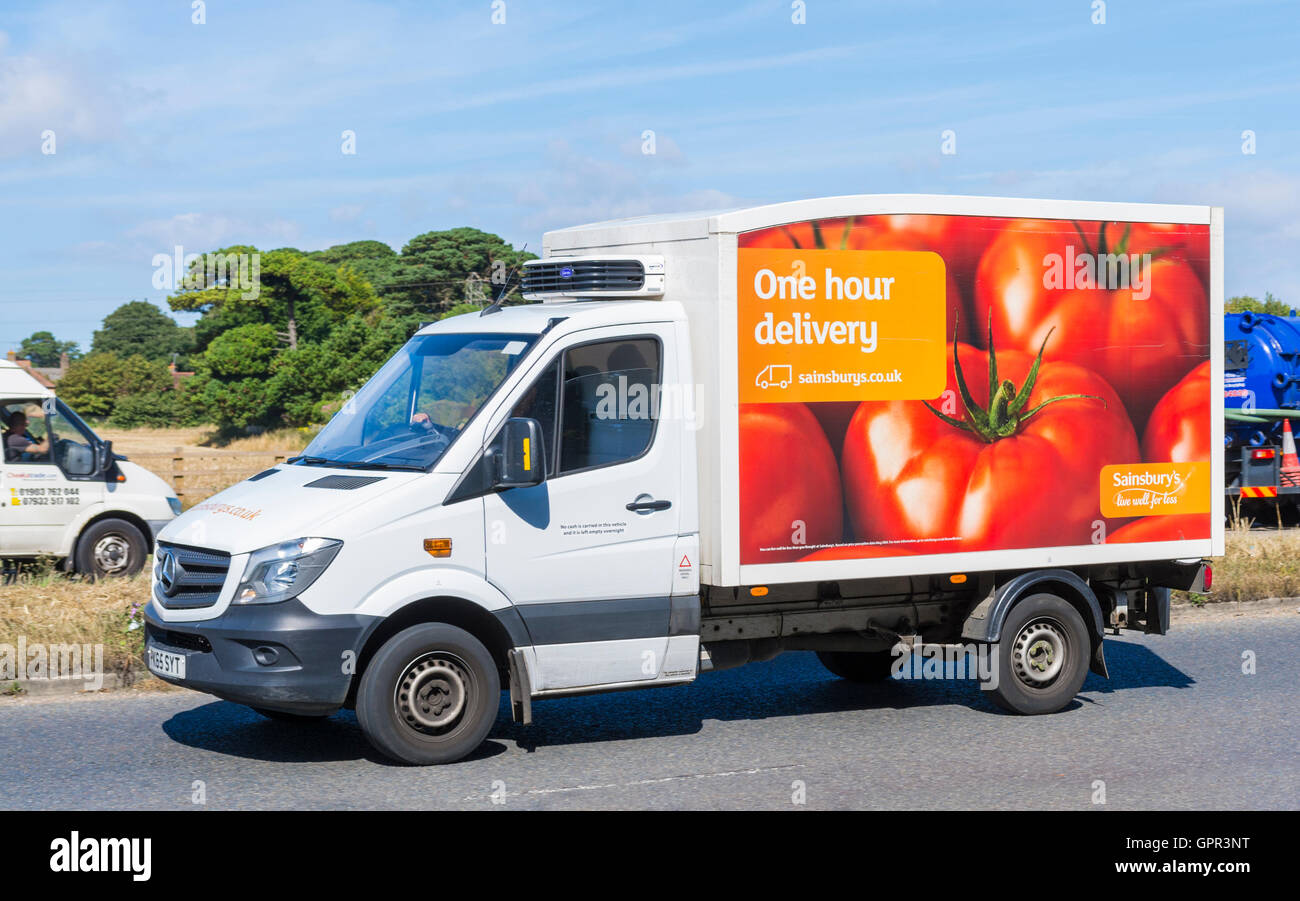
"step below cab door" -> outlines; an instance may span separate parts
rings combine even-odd
[[[672,323],[594,329],[573,335],[510,402],[510,416],[536,419],[542,428],[547,479],[538,485],[500,490],[484,495],[488,579],[513,601],[533,641],[534,693],[693,677],[699,636],[675,636],[685,621],[673,608],[698,599],[673,600],[673,587],[679,571],[679,526],[683,509],[683,417],[665,414],[664,384],[679,382],[679,355]],[[676,658],[690,657],[688,668]]]

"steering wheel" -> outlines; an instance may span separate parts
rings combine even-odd
[[[436,423],[430,417],[419,421],[412,421],[409,425],[410,430],[417,435],[430,434],[436,435],[445,442],[449,441],[458,434],[458,430]]]

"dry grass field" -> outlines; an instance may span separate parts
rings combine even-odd
[[[302,450],[311,440],[315,432],[307,429],[284,429],[222,441],[208,428],[139,429],[123,430],[104,427],[96,430],[100,436],[113,442],[114,450],[161,477],[176,488],[184,507],[188,508],[225,488]]]

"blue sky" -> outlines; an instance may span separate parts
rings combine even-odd
[[[1227,293],[1273,294],[1300,306],[1300,31],[1295,3],[1254,0],[1167,3],[1110,0],[1104,25],[1092,24],[1092,1],[907,3],[807,1],[807,25],[792,25],[790,0],[724,3],[505,0],[506,24],[493,25],[491,2],[251,2],[207,0],[205,25],[192,25],[190,0],[63,3],[4,0],[0,16],[0,344],[7,349],[43,327],[87,347],[103,316],[128,299],[149,299],[165,307],[166,292],[152,289],[152,257],[179,244],[192,253],[234,243],[314,249],[361,238],[401,244],[422,231],[472,224],[538,250],[543,230],[605,218],[849,193],[912,192],[1217,204],[1227,208]],[[939,153],[945,129],[956,132],[957,154]],[[657,154],[641,154],[641,134],[655,131]],[[356,155],[341,153],[343,130],[356,132]],[[44,130],[56,132],[56,154],[41,154]],[[1243,154],[1241,133],[1256,134],[1256,154]]]

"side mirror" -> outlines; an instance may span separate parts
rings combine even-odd
[[[112,440],[101,440],[96,443],[94,451],[94,475],[100,475],[107,474],[113,467],[115,459],[112,449]]]
[[[495,485],[499,487],[516,487],[540,484],[545,480],[546,464],[541,425],[536,419],[516,417],[507,420],[500,435],[501,448],[497,456],[497,474]]]

